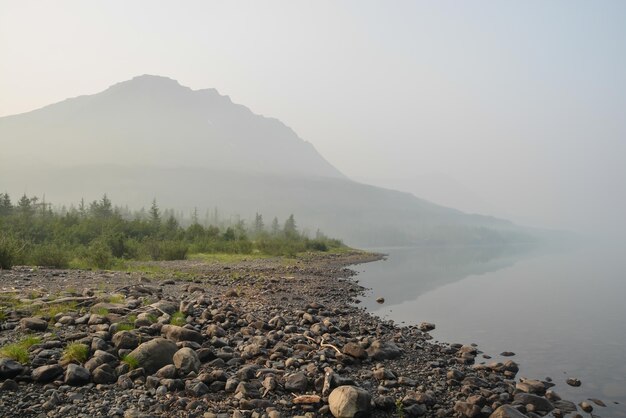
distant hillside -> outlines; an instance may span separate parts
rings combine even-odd
[[[507,221],[479,215],[470,215],[425,201],[409,194],[353,182],[326,161],[315,149],[278,120],[261,117],[212,90],[192,90],[164,77],[142,76],[115,85],[101,93],[67,100],[24,114],[0,118],[0,190],[14,194],[45,195],[55,203],[68,203],[99,198],[105,191],[116,202],[136,207],[148,204],[155,196],[161,206],[190,211],[195,207],[203,211],[217,206],[225,214],[237,213],[246,218],[257,212],[283,218],[294,212],[301,227],[313,231],[318,227],[330,235],[343,238],[351,245],[422,245],[503,243],[533,240],[532,233]]]
[[[277,120],[253,114],[248,108],[233,103],[228,96],[222,96],[215,89],[192,90],[169,78],[145,75],[117,84],[98,94],[77,97],[24,114],[0,118],[0,140],[4,148],[0,158],[1,164],[17,167],[41,165],[59,167],[88,164],[150,165],[170,167],[206,167],[253,172],[307,175],[344,178],[343,174],[322,158],[311,144],[300,139],[293,130]]]

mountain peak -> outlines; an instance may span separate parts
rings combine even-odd
[[[108,90],[112,91],[127,90],[146,91],[146,90],[191,91],[191,89],[181,85],[178,81],[168,77],[155,75],[144,74],[143,75],[136,76],[131,79],[114,84]]]

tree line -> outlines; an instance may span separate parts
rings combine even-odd
[[[0,198],[0,268],[7,269],[15,265],[32,265],[62,268],[95,268],[108,269],[125,260],[179,260],[195,253],[222,253],[284,255],[291,256],[303,251],[325,251],[343,246],[341,241],[329,238],[318,231],[313,239],[298,230],[294,215],[290,215],[281,225],[276,217],[266,227],[262,214],[257,213],[250,225],[241,219],[220,225],[201,225],[195,211],[189,224],[184,227],[171,210],[162,211],[154,199],[149,210],[131,212],[127,209],[114,205],[106,194],[100,199],[87,203],[83,199],[77,206],[56,210],[44,199],[23,195],[15,204],[7,193],[1,193]]]

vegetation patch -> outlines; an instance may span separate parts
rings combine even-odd
[[[134,357],[129,354],[122,357],[121,361],[129,365],[130,369],[135,369],[139,367],[139,361]]]
[[[115,207],[105,194],[100,200],[87,204],[83,200],[75,208],[54,210],[51,205],[36,198],[24,195],[14,204],[7,193],[0,193],[0,268],[9,269],[18,263],[58,268],[103,269],[125,269],[131,260],[138,261],[183,260],[191,257],[202,261],[237,262],[245,259],[275,256],[294,256],[305,251],[326,252],[345,246],[340,241],[328,238],[318,231],[313,238],[298,230],[294,216],[289,216],[282,225],[275,217],[270,226],[265,226],[262,214],[257,214],[250,224],[241,219],[220,220],[216,217],[213,224],[199,222],[195,213],[190,222],[181,217],[175,217],[173,211],[161,211],[154,200],[149,211],[131,212],[126,208]]]
[[[84,344],[75,342],[67,345],[63,352],[62,361],[70,363],[68,362],[84,363],[88,359],[89,351],[89,347]]]
[[[174,313],[173,313],[170,320],[170,324],[180,326],[182,326],[186,324],[186,317],[182,312],[178,311]]]
[[[41,338],[33,336],[29,336],[16,343],[8,344],[0,348],[0,357],[8,358],[23,364],[27,364],[29,360],[29,354],[28,350],[31,346],[41,343]]]

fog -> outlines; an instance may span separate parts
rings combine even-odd
[[[168,76],[193,89],[213,88],[260,114],[281,120],[349,179],[412,193],[446,207],[508,219],[523,225],[620,236],[626,232],[623,216],[626,211],[626,117],[626,4],[620,1],[430,2],[311,1],[307,2],[279,1],[168,2],[158,1],[57,2],[1,1],[0,10],[0,116],[24,113],[74,96],[97,93],[114,84],[144,73]]]

